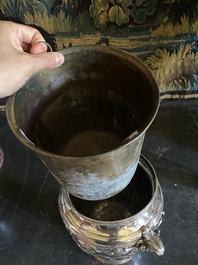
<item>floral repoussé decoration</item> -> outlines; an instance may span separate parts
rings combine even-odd
[[[92,0],[92,4],[91,4],[89,9],[90,13],[90,16],[93,17],[94,21],[96,27],[101,29],[102,30],[106,29],[107,25],[109,22],[116,23],[117,26],[121,26],[121,25],[129,23],[130,19],[130,18],[137,24],[141,24],[146,20],[147,16],[152,15],[153,15],[156,9],[155,7],[157,3],[157,0]]]

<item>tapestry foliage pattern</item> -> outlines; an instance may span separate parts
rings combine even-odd
[[[55,51],[72,46],[81,45],[104,45],[119,48],[135,55],[147,64],[153,72],[159,86],[162,98],[181,98],[198,97],[198,0],[85,0],[0,0],[0,19],[5,20],[10,20],[36,27],[45,35]]]

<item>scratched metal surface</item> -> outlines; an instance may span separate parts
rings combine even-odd
[[[35,154],[20,143],[11,132],[6,122],[5,113],[0,112],[0,165],[3,164],[0,170],[0,265],[7,265],[46,265],[58,265],[62,264],[75,265],[87,264],[94,265],[99,265],[100,263],[80,250],[71,238],[64,226],[58,210],[57,202],[59,186],[43,164]],[[165,203],[165,213],[161,227],[161,238],[165,246],[165,253],[162,257],[152,253],[139,253],[134,260],[127,263],[127,265],[184,265],[188,264],[193,265],[197,264],[198,256],[197,252],[198,246],[198,100],[163,102],[161,106],[156,119],[146,134],[142,152],[153,165],[158,176],[163,191]]]

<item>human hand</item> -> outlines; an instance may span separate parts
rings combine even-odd
[[[55,52],[47,52],[47,45],[43,42],[45,41],[43,37],[38,30],[32,27],[11,22],[5,21],[0,21],[0,98],[6,97],[12,94],[22,87],[27,80],[35,73],[39,71],[50,69],[56,67],[60,65],[64,62],[64,57],[61,53]]]

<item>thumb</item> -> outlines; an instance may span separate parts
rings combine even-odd
[[[54,68],[59,66],[63,64],[64,60],[64,55],[58,52],[45,52],[43,53],[42,53],[34,55],[30,55],[31,59],[31,74],[33,74],[36,72],[40,71]]]

